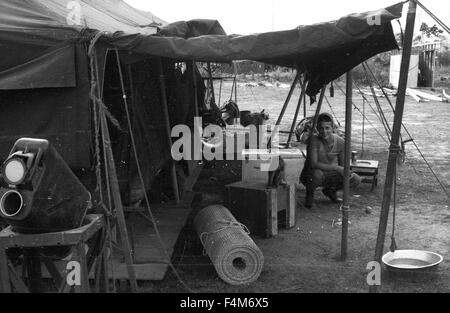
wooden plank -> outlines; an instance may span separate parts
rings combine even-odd
[[[180,233],[184,227],[191,210],[189,209],[180,210],[179,208],[157,208],[152,210],[156,224],[160,233],[160,239],[157,235],[153,225],[150,221],[150,216],[145,220],[139,215],[130,215],[126,224],[133,225],[134,233],[134,263],[138,264],[147,263],[167,263],[169,262]]]
[[[97,215],[87,215],[91,217],[90,223],[79,228],[61,232],[38,234],[20,234],[13,231],[10,226],[0,232],[0,240],[2,241],[2,245],[6,248],[13,247],[41,247],[65,245],[74,245],[83,240],[89,238],[103,226],[103,215]]]
[[[146,264],[134,264],[133,266],[137,281],[138,280],[147,280],[151,281],[156,280],[163,280],[168,269],[168,264],[154,263],[150,263]],[[111,272],[111,267],[108,268],[109,276],[110,278],[113,277],[116,279],[126,279],[128,278],[126,266],[120,263],[113,263],[112,267],[114,272]]]

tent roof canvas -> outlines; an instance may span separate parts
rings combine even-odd
[[[129,33],[155,34],[158,26],[167,24],[166,22],[149,12],[145,12],[134,8],[121,0],[38,0],[2,0],[0,3],[0,30],[13,29],[43,30],[47,29],[58,30],[65,30],[87,28],[111,32],[122,31]]]
[[[0,53],[5,56],[0,61],[0,89],[6,89],[1,86],[2,75],[10,80],[19,65],[20,74],[24,74],[27,69],[20,66],[49,53],[48,49],[56,49],[61,45],[67,45],[74,42],[89,42],[98,31],[102,31],[101,42],[116,48],[154,57],[166,57],[181,61],[191,60],[200,61],[227,62],[235,60],[252,60],[276,65],[293,67],[306,74],[308,82],[307,94],[314,97],[324,85],[337,78],[358,64],[379,53],[398,48],[392,28],[391,21],[401,16],[403,3],[374,11],[348,15],[336,21],[298,27],[290,30],[247,35],[227,35],[217,21],[201,20],[174,23],[167,25],[150,13],[143,12],[133,8],[120,0],[2,0],[0,4]],[[68,25],[75,3],[80,3],[82,25]],[[164,24],[161,29],[147,25],[157,22]],[[35,63],[32,71],[39,73]],[[65,50],[65,55],[69,55],[69,51]],[[56,83],[52,81],[48,85]]]

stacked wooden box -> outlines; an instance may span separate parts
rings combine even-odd
[[[290,149],[286,150],[280,150],[269,155],[267,151],[249,150],[243,150],[242,181],[235,183],[226,186],[227,190],[227,204],[229,209],[233,214],[237,220],[246,225],[253,234],[267,238],[278,234],[278,227],[291,228],[295,226],[296,197],[296,187],[303,164],[303,157],[299,149]],[[284,159],[287,185],[283,185],[276,187],[268,187],[269,172],[263,170],[268,168],[268,165],[276,160],[276,156]]]

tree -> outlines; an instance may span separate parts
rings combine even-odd
[[[422,23],[420,30],[424,36],[425,35],[428,38],[433,37],[431,36],[437,37],[439,38],[443,32],[443,30],[439,29],[435,24],[431,27],[429,27],[426,23]]]

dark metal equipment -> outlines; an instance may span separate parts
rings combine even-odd
[[[2,179],[0,191],[0,217],[10,224],[14,231],[21,233],[40,233],[62,231],[80,227],[87,210],[90,206],[91,202],[90,194],[78,179],[55,149],[48,141],[43,139],[21,138],[14,145],[2,168]]]

